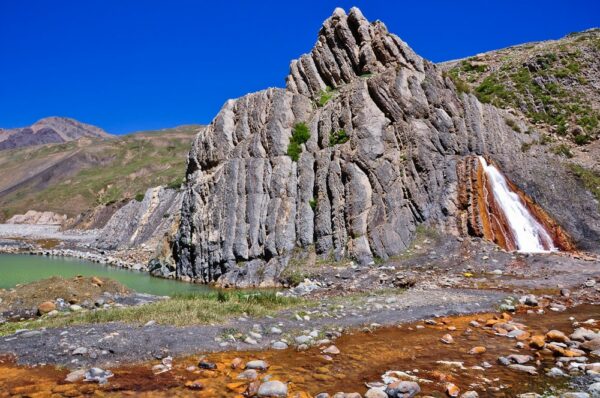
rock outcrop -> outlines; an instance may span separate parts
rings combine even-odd
[[[61,225],[67,220],[67,216],[59,214],[49,211],[40,212],[33,210],[28,210],[25,214],[21,214],[15,215],[6,221],[7,224],[21,224],[44,225]]]
[[[142,201],[132,200],[119,209],[115,213],[106,224],[98,237],[96,246],[101,249],[112,250],[128,249],[142,245],[146,245],[153,248],[163,239],[165,234],[169,231],[177,216],[178,211],[181,205],[181,192],[163,187],[155,187],[147,190]]]
[[[49,117],[40,120],[28,127],[12,129],[0,129],[0,150],[12,149],[36,145],[65,142],[75,140],[83,137],[104,138],[109,138],[110,135],[100,128],[68,118],[60,117]]]
[[[507,113],[481,103],[473,96],[459,93],[435,65],[419,57],[398,37],[389,33],[382,22],[369,23],[355,7],[347,14],[339,8],[322,26],[314,50],[291,63],[286,89],[273,88],[227,101],[209,127],[196,138],[189,155],[180,226],[174,249],[178,278],[240,286],[272,286],[297,248],[313,248],[322,257],[339,259],[350,256],[363,265],[398,254],[410,245],[418,225],[424,224],[452,233],[460,232],[457,164],[466,155],[487,154],[517,186],[555,218],[581,248],[593,248],[600,238],[600,215],[591,195],[570,174],[557,158],[536,150],[521,152],[522,144],[538,137],[517,132],[506,124]],[[311,134],[296,162],[286,154],[295,124],[305,122]],[[348,141],[335,138],[346,135]]]

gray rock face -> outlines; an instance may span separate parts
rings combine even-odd
[[[102,230],[99,236],[97,246],[102,249],[121,249],[138,246],[148,241],[154,237],[162,238],[163,233],[170,229],[173,219],[181,205],[181,195],[178,191],[161,187],[155,187],[147,190],[142,201],[132,200],[117,211],[110,219]]]
[[[270,89],[228,101],[207,129],[196,137],[188,158],[187,183],[182,204],[180,227],[174,249],[178,277],[230,286],[272,286],[294,253],[294,249],[313,246],[318,255],[328,258],[354,257],[360,264],[368,264],[376,258],[386,259],[406,249],[414,237],[417,225],[424,224],[449,232],[458,232],[457,164],[464,155],[486,154],[500,165],[507,176],[551,214],[581,246],[589,246],[600,238],[600,215],[591,197],[554,156],[532,150],[526,153],[521,152],[521,143],[538,138],[518,133],[506,125],[504,112],[481,103],[473,96],[458,93],[452,83],[434,65],[418,56],[399,38],[389,33],[382,22],[369,23],[354,7],[348,14],[339,9],[324,23],[314,49],[291,63],[286,89]],[[286,154],[294,125],[304,121],[312,133],[296,163]],[[329,137],[341,129],[350,137],[347,142],[337,144]],[[321,101],[322,90],[332,87],[330,101]],[[567,197],[563,190],[573,193]]]

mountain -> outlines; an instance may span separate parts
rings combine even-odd
[[[76,140],[83,137],[96,138],[110,138],[111,136],[103,130],[97,127],[77,121],[73,119],[61,117],[50,117],[41,119],[32,125],[27,127],[12,129],[0,129],[0,151],[5,150],[52,143],[62,143]]]
[[[98,221],[81,219],[76,222],[81,227],[99,227],[127,200],[135,198],[141,199],[148,188],[160,185],[178,187],[183,181],[186,158],[193,137],[201,130],[201,126],[190,125],[155,131],[146,131],[123,136],[114,136],[110,139],[99,137],[85,137],[65,142],[0,151],[0,199],[1,219],[5,220],[16,214],[25,214],[28,210],[50,211],[74,217],[83,212]]]
[[[473,56],[465,59],[447,62],[440,65],[453,80],[459,90],[472,93],[482,102],[506,109],[527,121],[536,129],[544,133],[546,144],[561,143],[575,150],[600,138],[600,29],[591,29],[583,32],[573,33],[561,39],[524,44]]]
[[[528,122],[461,89],[442,68],[416,55],[410,47],[378,21],[370,23],[355,7],[348,14],[339,8],[324,22],[313,50],[291,63],[285,89],[272,88],[226,102],[211,124],[195,138],[189,156],[179,230],[172,247],[178,278],[231,286],[271,286],[285,268],[306,260],[307,250],[324,259],[338,260],[351,257],[361,266],[392,257],[407,249],[421,226],[459,235],[468,234],[495,240],[489,222],[500,222],[488,212],[486,187],[482,181],[483,166],[478,154],[500,169],[538,217],[560,247],[597,250],[600,237],[600,213],[598,203],[582,180],[576,177],[564,157],[533,144],[544,138],[541,132],[529,129]]]

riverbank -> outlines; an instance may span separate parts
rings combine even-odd
[[[148,264],[152,251],[144,248],[123,251],[98,249],[96,245],[99,234],[99,230],[61,230],[60,226],[54,225],[1,224],[0,225],[0,253],[9,254],[25,254],[60,257],[70,257],[105,265],[145,272],[148,270]]]
[[[132,394],[147,397],[236,397],[243,393],[252,396],[261,390],[277,388],[281,397],[331,397],[342,398],[383,397],[382,393],[400,387],[429,396],[494,397],[532,397],[551,396],[567,398],[596,396],[599,364],[595,364],[590,342],[597,338],[598,321],[590,320],[588,314],[597,314],[598,307],[586,305],[559,312],[521,309],[516,315],[482,313],[475,315],[428,318],[424,321],[406,322],[390,327],[374,325],[342,335],[336,331],[326,331],[305,347],[256,351],[231,345],[230,350],[190,356],[170,356],[176,353],[156,347],[153,360],[132,364],[113,364],[110,371],[98,370],[110,376],[105,384],[83,382],[86,373],[48,366],[32,368],[15,366],[9,357],[0,362],[0,396],[53,393],[65,396],[89,395],[114,397]],[[100,343],[122,349],[118,344],[121,334],[115,332],[104,337]],[[263,323],[253,327],[256,332],[283,338],[265,328]],[[560,347],[568,347],[573,352],[580,350],[580,356],[560,356],[568,350]],[[68,350],[71,345],[64,343],[63,347]]]
[[[233,355],[245,351],[248,359],[269,357],[284,347],[288,353],[318,352],[325,343],[347,335],[429,319],[464,314],[499,312],[534,314],[566,314],[575,306],[600,303],[600,264],[596,258],[587,255],[556,253],[529,255],[507,252],[478,239],[465,239],[428,233],[420,235],[411,248],[398,257],[367,266],[359,266],[350,261],[336,262],[319,261],[308,252],[304,261],[295,261],[283,276],[291,288],[274,295],[283,301],[264,312],[246,310],[237,302],[215,293],[210,302],[192,298],[176,303],[181,310],[158,308],[153,304],[125,313],[117,309],[67,317],[49,322],[43,319],[18,326],[29,331],[6,330],[8,334],[0,338],[0,353],[10,355],[16,363],[29,366],[51,364],[75,370],[98,366],[116,373],[144,369],[142,378],[149,387],[149,396],[163,396],[165,391],[184,396],[191,392],[186,386],[177,372],[178,381],[169,381],[163,389],[154,382],[165,379],[152,373],[152,366],[160,365],[155,359],[175,358],[177,365],[192,355]],[[304,377],[316,388],[323,385],[323,392],[335,387],[340,379],[328,373],[316,372],[325,384],[318,384],[310,377],[296,375],[291,354],[280,366],[287,370],[276,375],[288,374],[286,382]],[[225,384],[212,387],[211,381],[203,381],[204,391],[212,391],[212,396],[233,396],[248,385],[243,383],[229,391],[227,385],[240,382],[221,377],[229,374],[214,376]],[[362,370],[411,369],[411,362],[394,363],[389,357],[370,358],[371,364]],[[549,378],[520,374],[518,382],[538,383],[535,392],[549,386]],[[103,392],[126,391],[128,378],[111,379]],[[596,306],[586,306],[578,316],[600,317]],[[223,311],[219,317],[193,316],[196,311],[210,312],[212,307]],[[488,338],[495,339],[497,330],[480,336],[486,347]],[[304,384],[300,390],[287,383],[294,392],[316,392]],[[501,380],[498,392],[489,396],[507,396]],[[466,376],[452,373],[456,380]],[[378,339],[391,338],[384,333]],[[354,379],[345,382],[353,387]],[[424,347],[434,343],[423,341]],[[200,377],[192,372],[189,377]],[[479,371],[467,368],[475,374]]]

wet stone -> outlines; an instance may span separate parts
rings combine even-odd
[[[279,381],[269,381],[260,385],[257,394],[258,397],[273,398],[287,397],[288,389],[287,385]]]
[[[394,398],[411,398],[417,395],[420,391],[420,387],[416,382],[408,381],[399,381],[389,384],[385,391],[389,397]]]

